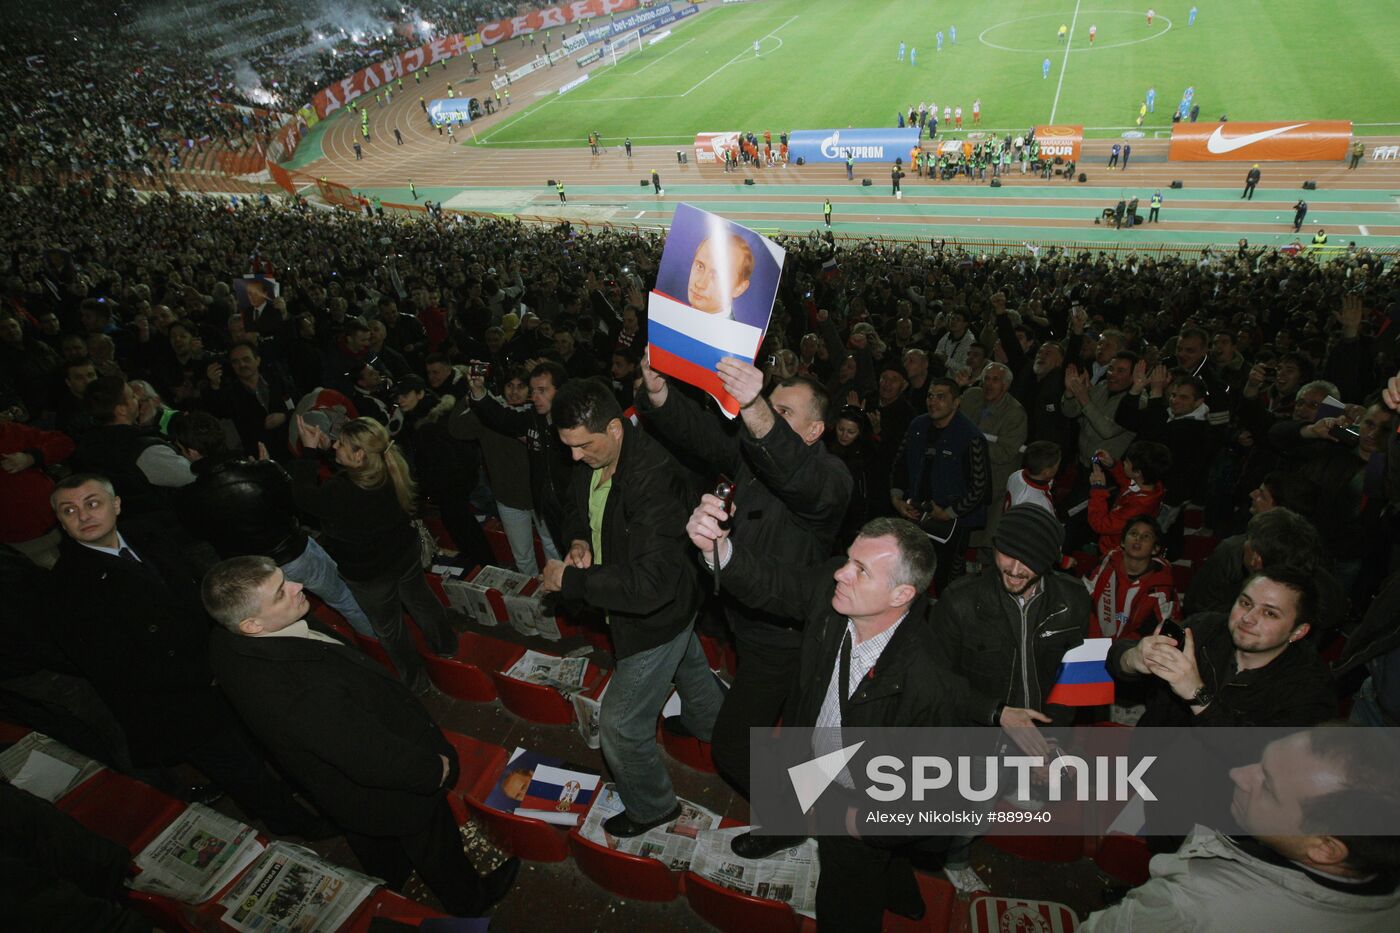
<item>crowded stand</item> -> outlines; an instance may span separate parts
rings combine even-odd
[[[368,3],[333,13],[300,3],[253,0],[188,7],[178,4],[154,6],[84,2],[30,9],[6,38],[0,76],[11,90],[13,129],[5,140],[5,165],[14,177],[107,173],[124,184],[147,184],[189,163],[195,153],[217,143],[237,150],[265,146],[281,122],[309,102],[316,91],[368,65],[420,45],[432,36],[473,31],[476,25],[515,13],[515,5],[496,2],[400,5]]]
[[[811,850],[823,869],[808,906],[820,930],[880,930],[888,914],[947,930],[953,898],[990,890],[975,855],[985,845],[1048,877],[1087,853],[1113,882],[1082,905],[1083,929],[1395,930],[1400,911],[1400,836],[1328,834],[1309,824],[1316,802],[1400,821],[1396,749],[1362,731],[1400,724],[1400,345],[1400,274],[1392,258],[1360,248],[1323,256],[1250,248],[1155,256],[1035,247],[982,251],[931,239],[896,241],[789,235],[771,318],[755,360],[724,357],[715,368],[738,414],[650,365],[648,309],[666,242],[660,234],[478,216],[313,208],[300,196],[206,199],[131,187],[179,157],[185,138],[254,141],[271,126],[215,104],[265,105],[219,56],[240,29],[296,31],[238,53],[285,102],[418,41],[417,24],[457,32],[514,10],[501,2],[375,8],[387,32],[323,45],[292,2],[212,3],[212,28],[175,48],[177,13],[82,4],[34,15],[32,32],[11,39],[4,65],[20,119],[7,142],[0,339],[0,657],[0,893],[17,930],[217,928],[216,890],[258,904],[253,854],[190,905],[166,888],[121,885],[178,814],[217,812],[253,825],[261,846],[346,840],[345,892],[364,874],[387,884],[386,917],[486,916],[498,902],[537,897],[519,859],[568,859],[611,894],[647,901],[681,896],[724,929],[758,929],[761,894],[734,906],[696,867],[679,883],[611,850],[696,814],[672,780],[686,761],[747,800],[755,792],[750,729],[846,726],[979,726],[1030,754],[1038,726],[1308,729],[1236,763],[1236,784],[1269,780],[1288,829],[1243,809],[1236,825],[1176,836],[1143,828],[1071,842],[1069,858],[964,832],[911,844],[725,828],[723,850],[746,864]],[[536,784],[505,747],[439,727],[442,714],[500,698],[507,716],[580,728],[616,792],[566,785],[557,807],[581,818],[572,835],[489,802],[536,800]],[[1088,640],[1102,640],[1113,702],[1063,704],[1055,693],[1065,659]],[[105,770],[40,801],[38,771],[11,751],[44,740]],[[570,692],[514,676],[526,657],[589,661]],[[1327,793],[1283,785],[1313,767]],[[116,118],[75,122],[54,102]],[[56,42],[82,50],[57,65]]]

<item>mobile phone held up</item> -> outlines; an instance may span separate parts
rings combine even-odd
[[[720,475],[713,490],[713,495],[720,500],[727,516],[732,506],[736,490],[736,484],[725,475]],[[731,520],[727,517],[719,523],[721,530],[729,530],[731,526]]]
[[[1160,635],[1174,639],[1178,650],[1184,650],[1185,642],[1185,631],[1179,624],[1170,620],[1163,622],[1158,633]]]

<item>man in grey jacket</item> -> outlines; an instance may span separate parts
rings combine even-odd
[[[1177,852],[1152,858],[1150,879],[1115,906],[1092,914],[1080,928],[1081,933],[1113,933],[1190,930],[1199,933],[1273,933],[1280,930],[1345,930],[1354,933],[1386,933],[1400,927],[1400,836],[1354,834],[1359,819],[1383,830],[1400,822],[1400,801],[1393,784],[1400,762],[1394,742],[1376,738],[1378,730],[1324,725],[1277,740],[1264,749],[1259,762],[1230,772],[1235,788],[1231,809],[1236,822],[1251,835],[1225,836],[1198,825]]]

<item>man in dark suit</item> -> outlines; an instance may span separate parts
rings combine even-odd
[[[211,664],[233,705],[285,771],[298,782],[345,836],[364,869],[400,890],[414,869],[452,915],[481,916],[511,888],[518,870],[519,860],[511,859],[482,879],[464,851],[446,795],[458,778],[457,754],[415,696],[390,671],[304,620],[309,605],[300,585],[289,581],[268,557],[244,556],[221,562],[207,573],[201,590],[205,608],[223,626],[211,636]]]
[[[734,543],[720,523],[732,516],[719,499],[707,493],[691,515],[685,531],[712,572],[717,556],[725,589],[742,603],[802,623],[802,650],[783,715],[785,724],[798,728],[937,727],[963,724],[956,713],[958,698],[936,668],[936,637],[925,593],[934,574],[937,557],[927,535],[907,520],[882,516],[864,524],[845,557],[801,567],[774,561],[769,553]],[[943,846],[942,840],[892,837],[862,837],[852,834],[817,837],[822,870],[816,896],[819,930],[879,931],[886,909],[918,921],[926,912],[908,856]],[[836,779],[847,789],[854,787],[848,775]],[[785,837],[778,840],[791,845],[801,840]]]
[[[53,620],[55,641],[108,705],[127,734],[132,760],[138,768],[162,768],[182,762],[193,764],[275,833],[324,838],[327,827],[297,802],[289,788],[273,775],[214,684],[208,661],[208,618],[201,608],[197,582],[179,558],[156,537],[117,529],[121,503],[108,479],[92,474],[74,474],[57,483],[50,501],[66,535],[54,572],[57,600]]]

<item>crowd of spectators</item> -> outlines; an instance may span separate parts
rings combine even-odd
[[[82,2],[28,8],[12,25],[5,42],[0,77],[10,89],[11,130],[4,139],[4,163],[15,177],[80,177],[98,172],[132,184],[187,165],[197,152],[214,143],[236,149],[267,143],[282,118],[309,103],[315,92],[367,66],[426,43],[433,36],[474,31],[481,24],[518,13],[517,5],[486,0],[465,3],[365,4],[362,9],[332,8],[287,0],[252,0],[201,7],[197,16],[182,5],[147,7],[131,3]]]
[[[675,525],[721,471],[737,481],[732,588],[720,599],[739,646],[741,678],[713,722],[673,725],[712,737],[720,770],[744,787],[747,727],[773,723],[785,698],[781,685],[801,680],[802,716],[830,716],[807,663],[819,625],[798,633],[778,620],[812,602],[734,601],[765,587],[759,554],[812,568],[848,549],[918,548],[929,579],[889,583],[884,625],[924,611],[932,579],[934,643],[916,648],[950,673],[931,703],[949,723],[1028,727],[1041,720],[1059,656],[1086,635],[1116,639],[1109,669],[1126,684],[1162,680],[1159,694],[1125,692],[1113,716],[1143,722],[1314,726],[1349,702],[1358,721],[1394,724],[1400,707],[1392,567],[1400,461],[1396,430],[1400,273],[1382,256],[1355,250],[1326,261],[1247,248],[1189,257],[1114,256],[1047,249],[989,254],[931,244],[837,243],[817,235],[783,238],[788,255],[759,365],[722,364],[727,387],[745,407],[733,422],[645,366],[646,302],[664,245],[660,236],[438,215],[396,217],[313,211],[298,203],[152,198],[84,182],[5,190],[0,321],[0,530],[11,645],[0,679],[0,706],[130,769],[193,761],[257,815],[304,835],[327,831],[264,776],[221,772],[208,745],[140,731],[160,701],[142,693],[171,672],[163,663],[120,670],[79,631],[110,582],[87,551],[132,549],[168,579],[172,604],[159,606],[153,634],[216,561],[253,555],[271,559],[240,573],[315,590],[363,636],[379,638],[411,693],[432,691],[397,607],[405,605],[436,653],[451,654],[449,621],[424,587],[412,517],[435,511],[470,562],[492,561],[476,516],[499,516],[520,570],[542,574],[545,587],[610,613],[620,669],[663,647],[690,661],[688,615],[634,600],[627,581],[596,576],[624,549],[641,567],[683,538],[681,527],[587,530],[596,486],[584,464],[641,510],[640,470],[680,470],[656,522]],[[978,607],[1016,598],[1031,626],[1066,612],[1075,624],[1020,658],[978,622]],[[604,752],[620,779],[646,783],[634,739],[604,711]],[[1281,602],[1291,614],[1280,643],[1251,648],[1236,619]],[[708,564],[725,561],[711,496],[686,525]],[[1188,511],[1221,541],[1187,584],[1171,568],[1198,535]],[[266,618],[230,596],[217,604],[226,629],[257,637]],[[647,785],[652,814],[628,810],[624,834],[669,815],[667,782]],[[1196,654],[1163,655],[1167,621],[1192,631]],[[621,637],[632,614],[665,621],[666,639]],[[950,877],[974,887],[965,841],[947,854]],[[977,651],[991,651],[1025,675],[1011,683]],[[860,878],[869,853],[832,850]],[[57,700],[87,680],[96,688],[81,704]],[[69,615],[64,625],[34,625],[57,605]],[[217,706],[204,681],[178,690]],[[83,715],[105,702],[118,726]],[[186,617],[181,652],[200,652]],[[743,679],[746,656],[768,684]],[[741,855],[773,850],[750,836]],[[241,741],[230,717],[223,752]],[[1374,873],[1388,879],[1398,867],[1380,858]],[[665,551],[665,574],[687,564]],[[1233,662],[1258,676],[1232,681]]]

